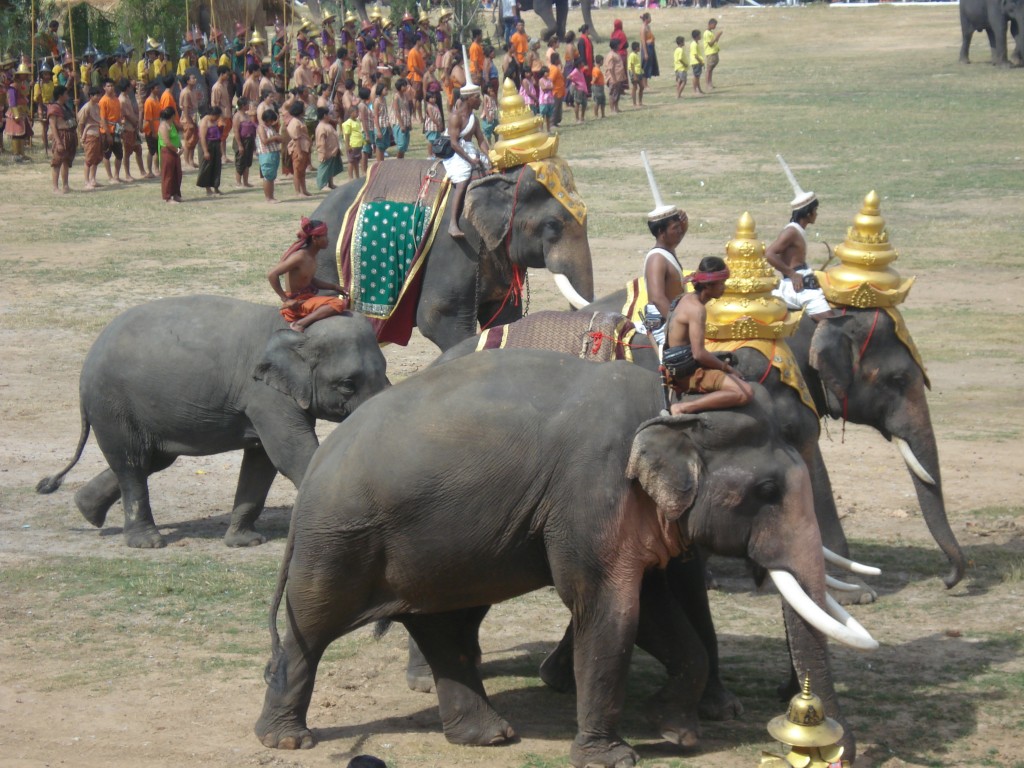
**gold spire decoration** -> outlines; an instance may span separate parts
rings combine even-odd
[[[847,231],[846,240],[834,250],[841,263],[816,274],[827,299],[832,304],[863,308],[871,307],[890,308],[904,302],[915,278],[904,279],[889,265],[900,256],[890,244],[884,218],[880,215],[880,199],[873,189],[865,197],[860,211]]]
[[[766,248],[764,243],[757,239],[756,224],[749,212],[744,212],[738,221],[734,238],[727,243],[725,260],[730,272],[723,296],[708,303],[707,310],[706,336],[710,340],[777,339],[788,337],[796,331],[802,312],[790,312],[784,302],[771,293],[779,285],[779,278],[764,256]]]
[[[825,717],[823,701],[810,690],[810,677],[806,677],[801,692],[792,698],[786,714],[775,717],[768,724],[767,729],[771,736],[790,748],[783,756],[763,751],[760,764],[762,768],[831,768],[837,765],[850,766],[850,761],[842,759],[843,747],[837,745],[845,730],[835,719]]]
[[[499,123],[494,129],[500,138],[489,151],[489,158],[492,166],[499,170],[505,170],[525,164],[553,157],[557,154],[559,139],[557,135],[548,135],[543,128],[543,118],[532,114],[510,78],[506,78],[503,83],[499,100]]]

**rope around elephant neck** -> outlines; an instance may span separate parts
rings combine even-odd
[[[481,326],[482,331],[488,329],[500,315],[511,297],[513,305],[519,305],[523,294],[524,276],[518,265],[512,261],[511,244],[518,198],[519,185],[528,166],[524,165],[519,172],[514,189],[513,197],[506,240],[506,253],[512,269],[512,274],[509,287],[498,309],[488,322]]]

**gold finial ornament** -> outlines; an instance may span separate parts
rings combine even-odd
[[[902,303],[906,298],[915,278],[904,279],[889,265],[900,256],[890,243],[883,218],[880,213],[880,199],[873,189],[865,197],[860,211],[849,228],[844,243],[836,247],[835,253],[841,263],[816,274],[827,299],[832,304],[863,308],[869,307],[890,308]]]
[[[266,41],[259,31],[259,29],[255,29],[253,32],[249,41],[249,45],[264,45]]]
[[[833,719],[825,716],[823,701],[810,690],[810,678],[806,677],[802,691],[792,698],[786,714],[775,717],[768,724],[767,729],[772,736],[790,749],[784,755],[762,752],[761,768],[848,768],[851,762],[842,759],[843,747],[837,745],[844,732],[843,727]]]
[[[790,312],[784,301],[771,293],[780,284],[777,274],[765,258],[765,244],[757,238],[756,224],[749,212],[744,212],[738,221],[734,238],[727,243],[725,260],[730,272],[723,296],[708,303],[707,310],[706,336],[709,340],[782,339],[795,333],[802,315],[802,311]]]
[[[371,11],[369,15],[370,20],[374,22],[379,22],[383,19],[383,14],[379,4],[375,4]]]
[[[532,114],[510,78],[506,78],[502,86],[499,102],[499,123],[495,128],[495,133],[500,137],[488,153],[491,165],[500,171],[553,157],[557,154],[559,139],[557,135],[548,135],[543,128],[543,118]]]

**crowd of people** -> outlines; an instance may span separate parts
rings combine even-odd
[[[267,202],[274,203],[277,176],[290,177],[296,196],[310,196],[307,178],[316,152],[316,188],[334,188],[334,179],[346,171],[348,180],[365,175],[369,162],[407,155],[413,130],[419,129],[426,139],[427,155],[448,129],[467,85],[479,85],[479,127],[486,142],[494,141],[500,82],[509,77],[527,105],[552,131],[563,125],[563,112],[570,110],[576,123],[620,112],[626,90],[634,107],[641,107],[651,79],[661,75],[649,11],[642,12],[640,40],[628,41],[620,19],[614,22],[607,50],[600,54],[587,26],[543,41],[529,38],[517,6],[512,2],[497,45],[490,44],[479,29],[472,29],[469,47],[455,46],[449,10],[434,20],[423,10],[417,19],[407,12],[397,27],[375,7],[365,22],[349,11],[335,33],[333,16],[324,17],[318,29],[308,20],[295,29],[293,46],[279,25],[269,46],[260,31],[236,24],[234,39],[214,27],[207,36],[194,29],[183,37],[176,64],[163,45],[150,37],[136,62],[133,49],[122,44],[107,56],[89,46],[75,62],[60,35],[60,23],[53,20],[37,38],[48,56],[39,61],[34,85],[31,62],[2,62],[0,151],[4,150],[4,128],[19,161],[38,119],[51,164],[54,193],[69,192],[69,172],[81,148],[84,152],[84,190],[98,188],[97,170],[102,164],[108,185],[161,177],[162,198],[171,204],[182,200],[182,168],[196,169],[196,186],[212,197],[221,194],[222,166],[233,161],[236,186],[248,189],[255,165]],[[711,91],[721,35],[714,18],[704,30],[677,37],[673,61],[677,97],[682,97],[691,77],[695,96]]]

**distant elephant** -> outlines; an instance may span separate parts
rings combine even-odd
[[[969,63],[969,50],[973,33],[985,30],[990,46],[992,64],[999,66],[1009,66],[1007,35],[1007,25],[1016,44],[1012,59],[1015,64],[1020,65],[1024,56],[1024,0],[960,0],[960,18],[962,33],[962,44],[960,52],[960,63]]]
[[[787,600],[786,626],[798,672],[809,675],[830,716],[841,716],[829,664],[826,635],[865,649],[877,645],[856,621],[832,618],[825,590],[825,575],[806,466],[775,430],[771,399],[756,385],[755,401],[742,409],[689,416],[663,417],[659,376],[629,363],[594,365],[553,352],[513,350],[473,355],[425,370],[374,398],[331,434],[315,456],[299,491],[271,614],[272,656],[265,675],[268,686],[256,733],[266,747],[305,748],[316,744],[306,719],[318,664],[329,643],[360,626],[387,618],[404,623],[432,666],[446,738],[457,743],[492,745],[514,737],[513,729],[489,704],[464,632],[466,617],[478,608],[553,584],[575,621],[578,733],[569,752],[572,765],[632,766],[637,755],[616,733],[634,641],[668,667],[669,681],[656,698],[661,732],[678,733],[695,726],[695,704],[703,685],[703,647],[678,616],[656,571],[689,546],[701,545],[730,556],[745,556],[767,570]],[[275,626],[283,597],[287,596],[286,634],[282,643]],[[855,736],[847,729],[845,744],[853,757]]]
[[[421,333],[443,351],[477,332],[477,325],[500,325],[522,317],[522,303],[510,297],[516,270],[524,277],[527,268],[548,268],[559,285],[588,299],[593,297],[593,275],[585,215],[581,224],[536,178],[533,168],[523,166],[474,180],[467,191],[462,223],[467,238],[458,241],[447,235],[450,210],[445,212],[425,265],[415,322]],[[338,281],[337,242],[343,218],[364,183],[359,179],[337,189],[318,206],[312,216],[329,224],[329,246],[320,252],[317,278]],[[426,169],[431,161],[404,160],[405,165]]]
[[[110,507],[121,497],[125,511],[124,540],[129,547],[152,548],[166,545],[152,517],[147,477],[170,466],[180,455],[209,455],[240,449],[244,452],[226,544],[245,547],[266,541],[254,528],[277,471],[298,485],[318,444],[314,420],[341,421],[368,398],[388,386],[385,361],[368,320],[348,313],[316,322],[304,333],[290,331],[276,308],[211,295],[161,299],[129,310],[114,319],[101,333],[86,356],[80,379],[81,434],[74,458],[60,473],[40,480],[36,491],[51,494],[79,459],[92,428],[109,467],[76,492],[75,501],[86,520],[100,528]]]

